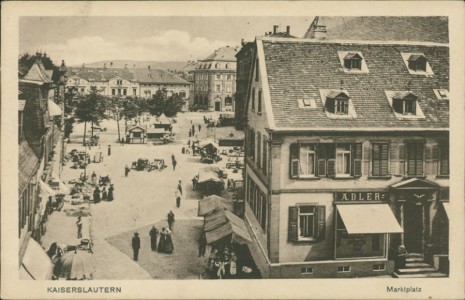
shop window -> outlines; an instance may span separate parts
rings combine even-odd
[[[407,156],[407,175],[412,176],[422,176],[424,172],[423,173],[424,155],[424,143],[420,142],[412,142],[406,144]]]
[[[321,240],[325,238],[325,206],[311,205],[302,205],[304,204],[291,207],[289,207],[289,240],[292,242]]]
[[[351,266],[338,266],[337,268],[337,272],[340,273],[344,273],[351,272]]]
[[[448,142],[444,142],[439,145],[440,149],[439,148],[440,151],[439,156],[440,154],[439,174],[442,175],[449,175],[449,144]]]
[[[262,110],[262,92],[260,89],[258,92],[258,104],[257,113],[260,114],[261,114]]]
[[[372,251],[377,251],[381,250],[381,235],[377,234],[373,234],[375,235],[372,235]]]
[[[386,265],[384,263],[380,263],[378,264],[373,264],[373,271],[382,271],[386,270]]]
[[[301,268],[301,274],[314,274],[314,268],[312,267],[303,267],[305,268]]]
[[[388,163],[389,165],[389,144],[387,143],[374,143],[372,146],[372,176],[387,176],[389,172]]]

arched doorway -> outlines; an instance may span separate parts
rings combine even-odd
[[[220,97],[216,97],[215,100],[215,111],[221,111],[221,99]]]

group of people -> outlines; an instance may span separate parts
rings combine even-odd
[[[234,278],[237,274],[237,257],[234,251],[230,251],[229,247],[227,246],[220,248],[213,248],[208,259],[208,270],[212,275],[216,275],[217,279],[228,278]]]
[[[188,136],[190,137],[194,137],[195,135],[196,130],[196,126],[193,124],[192,123],[192,119],[191,121],[191,128],[189,128]],[[201,126],[202,128],[201,124],[200,124],[197,125],[198,131],[199,133],[201,130]]]
[[[113,184],[110,184],[110,186],[107,192],[106,187],[103,187],[103,189],[101,192],[99,186],[96,187],[93,193],[93,199],[94,203],[98,203],[101,201],[113,201],[114,199],[114,188]]]
[[[183,195],[182,183],[180,179],[178,183],[178,184],[175,190],[175,193],[176,207],[179,208],[181,204],[181,200]]]
[[[171,210],[167,216],[168,226],[170,228],[162,227],[161,232],[153,225],[149,232],[150,240],[150,247],[152,252],[157,252],[161,253],[172,254],[174,250],[174,247],[172,239],[172,231],[174,226],[175,218],[174,214]],[[141,245],[140,237],[138,232],[135,232],[132,241],[133,257],[134,261],[138,261],[139,252]]]

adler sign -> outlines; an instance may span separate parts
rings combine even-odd
[[[383,192],[336,192],[338,193],[334,193],[335,201],[337,202],[358,201],[385,201],[389,199],[388,194],[389,193]]]

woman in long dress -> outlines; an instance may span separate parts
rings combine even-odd
[[[165,246],[165,253],[172,254],[174,250],[174,248],[172,240],[172,235],[170,230],[168,228],[166,231],[165,239],[165,243],[164,248]]]
[[[93,197],[94,203],[99,203],[100,201],[100,190],[98,186],[97,186],[95,190],[94,189]]]
[[[105,187],[104,186],[102,193],[102,200],[104,201],[108,200],[108,195]]]
[[[113,201],[114,199],[114,193],[113,195],[114,188],[113,184],[111,184],[108,191],[108,201]]]
[[[165,248],[166,232],[166,228],[163,227],[160,233],[160,235],[158,247],[158,252],[165,252]]]

